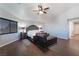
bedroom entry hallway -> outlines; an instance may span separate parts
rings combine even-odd
[[[78,37],[79,39],[79,18],[72,18],[74,19],[69,19],[69,37],[70,39],[74,39],[79,40]]]
[[[77,23],[76,21],[73,25],[73,27],[72,38],[73,39],[79,40],[79,20]]]
[[[70,43],[69,44],[71,49],[76,51],[75,52],[74,54],[78,54],[76,53],[79,52],[79,18],[72,18],[74,19],[70,19],[69,26],[69,36],[70,42],[69,40]]]

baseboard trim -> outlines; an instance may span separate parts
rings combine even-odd
[[[67,38],[57,37],[58,39],[69,40],[69,38]]]
[[[12,43],[16,41],[17,41],[19,40],[16,40],[12,41],[8,43],[1,45],[0,47],[2,47]]]

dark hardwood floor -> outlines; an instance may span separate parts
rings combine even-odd
[[[48,51],[44,52],[39,49],[38,47],[29,41],[30,40],[24,39],[25,40],[17,41],[7,45],[0,48],[0,54],[1,56],[73,56],[73,55],[79,55],[79,49],[78,48],[79,48],[79,46],[77,46],[77,48],[75,47],[75,45],[73,45],[73,42],[69,40],[63,40],[63,39],[59,39],[57,40],[57,44],[51,46],[48,48]],[[79,42],[79,41],[76,41]],[[76,43],[75,44],[76,44]],[[77,43],[78,44],[78,43]],[[75,49],[74,49],[75,48]]]

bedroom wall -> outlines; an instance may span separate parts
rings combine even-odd
[[[13,34],[8,34],[0,35],[0,47],[4,46],[5,45],[15,41],[19,39],[19,33],[11,33]],[[6,11],[0,8],[0,17],[1,17],[13,20],[17,21],[19,19]]]
[[[69,24],[68,19],[77,18],[79,18],[79,7],[76,6],[76,7],[69,10],[68,11],[61,14],[56,17],[56,19],[54,19],[48,23],[49,22],[45,22],[44,26],[45,24],[44,28],[46,28],[44,30],[48,32],[49,34],[50,32],[50,35],[56,36],[60,38],[67,39],[69,38]],[[53,21],[54,20],[56,21]]]
[[[37,22],[29,21],[27,17],[25,18],[25,20],[20,18],[20,17],[23,17],[24,18],[23,16],[25,16],[25,14],[28,14],[24,12],[24,9],[23,9],[24,7],[19,5],[19,4],[5,4],[4,2],[3,4],[0,4],[0,17],[6,18],[12,20],[18,21],[18,33],[13,33],[13,34],[5,34],[5,35],[0,35],[0,47],[15,41],[19,39],[19,32],[20,32],[19,27],[24,27],[25,26],[25,27],[28,27],[29,25],[34,24]],[[31,9],[30,9],[31,10]],[[25,11],[26,11],[26,10]],[[24,14],[25,13],[25,14]],[[19,17],[18,17],[19,16]],[[27,21],[28,20],[28,21]],[[5,37],[6,37],[6,38]]]

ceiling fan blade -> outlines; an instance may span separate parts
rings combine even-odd
[[[47,14],[47,12],[43,11],[43,13]]]
[[[38,5],[38,8],[42,8],[42,5]]]
[[[44,10],[48,10],[50,8],[48,7],[46,8],[44,8]]]
[[[43,10],[42,5],[38,5],[39,11],[42,11]]]

